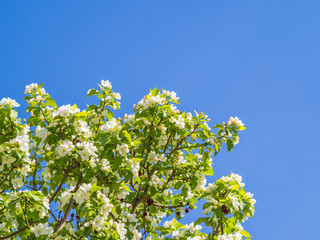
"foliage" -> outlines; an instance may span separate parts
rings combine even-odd
[[[211,129],[207,124],[210,119],[203,113],[192,114],[179,111],[175,104],[179,104],[175,93],[164,90],[152,89],[134,108],[134,114],[115,119],[112,109],[120,109],[120,94],[113,92],[110,81],[101,81],[100,89],[89,89],[87,96],[97,96],[99,104],[88,105],[82,112],[74,105],[57,106],[55,102],[41,85],[33,84],[27,86],[25,93],[28,104],[27,111],[30,115],[29,119],[21,121],[15,108],[20,106],[17,102],[9,98],[3,98],[0,103],[0,239],[189,239],[250,239],[249,233],[244,231],[240,223],[254,214],[254,196],[245,190],[240,176],[233,173],[206,186],[206,175],[213,175],[211,156],[216,155],[225,142],[229,152],[239,141],[238,132],[245,129],[239,118],[231,118],[227,123],[217,124]],[[204,216],[185,226],[178,221],[186,214],[194,209],[199,200],[206,200],[203,210]],[[212,229],[210,234],[206,234],[202,231],[202,223]],[[172,216],[171,221],[160,222],[162,218]]]

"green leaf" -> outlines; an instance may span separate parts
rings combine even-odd
[[[197,159],[196,156],[190,153],[186,153],[188,154],[185,154],[185,157],[189,160],[196,160]]]
[[[223,128],[223,125],[221,124],[217,124],[213,127],[216,128]]]
[[[241,235],[246,236],[244,237],[250,238],[251,236],[247,231],[243,230],[239,233],[241,233]]]
[[[212,167],[208,166],[206,169],[205,174],[209,176],[213,176],[214,174]]]
[[[229,152],[232,151],[233,147],[233,144],[232,140],[228,139],[227,142],[227,147]]]
[[[156,188],[153,186],[151,186],[150,189],[151,196],[154,196],[157,192]]]
[[[209,162],[209,153],[208,152],[204,152],[203,155],[203,162],[205,162],[205,163]]]
[[[95,192],[99,190],[102,190],[104,188],[100,186],[97,186],[97,182],[93,183],[95,184],[92,184],[91,188],[91,192]]]
[[[168,101],[178,104],[179,104],[181,103],[175,100],[171,99]],[[180,217],[181,219],[181,216]]]
[[[188,195],[188,187],[187,186],[183,186],[182,191],[181,189],[181,194],[183,197],[187,197]]]
[[[246,127],[242,126],[241,125],[238,129],[240,130],[238,131],[242,131],[246,129]]]
[[[46,104],[45,102],[44,106],[50,106],[54,107],[57,106],[57,105],[54,99],[50,98],[47,98],[46,100]]]
[[[108,119],[108,120],[112,120],[110,119],[114,118],[114,114],[111,110],[107,109],[103,110],[106,111],[107,111],[106,116]]]
[[[43,187],[42,190],[43,193],[46,197],[48,195],[48,191],[47,187]]]
[[[125,130],[121,133],[123,133],[125,137],[128,141],[128,142],[131,146],[131,143],[132,139],[130,134]]]
[[[92,174],[90,170],[91,169],[85,168],[82,169],[83,177],[86,179],[90,179],[91,178]]]
[[[192,189],[194,189],[198,184],[198,178],[195,176],[194,175],[191,179],[191,184],[190,184]]]
[[[123,161],[122,157],[119,157],[119,156],[115,158],[113,166],[113,170],[116,171],[119,169],[122,163],[122,159]]]
[[[153,205],[151,205],[150,208],[150,212],[153,213],[157,213],[158,211],[157,207],[156,207]]]
[[[100,92],[98,90],[94,89],[89,89],[87,93],[88,97],[95,95],[98,95]]]
[[[207,218],[201,217],[197,219],[194,224],[195,226],[201,224],[203,222],[207,222]]]
[[[132,158],[132,161],[135,162],[141,162],[142,160],[142,158]]]
[[[178,182],[174,185],[174,189],[177,190],[178,190],[182,187],[183,183],[184,182],[180,181]]]
[[[216,208],[218,209],[214,209],[214,211],[216,215],[218,218],[222,218],[224,215],[223,210],[222,212],[221,208]]]
[[[152,95],[153,96],[157,96],[159,94],[159,90],[156,88],[150,91]]]
[[[203,129],[203,131],[207,138],[210,138],[211,132],[207,129]]]
[[[85,117],[89,114],[86,112],[80,112],[75,115],[78,117]]]

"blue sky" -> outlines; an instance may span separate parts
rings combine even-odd
[[[130,113],[133,105],[151,88],[157,87],[176,91],[182,103],[180,110],[206,112],[212,119],[212,124],[228,120],[229,116],[237,116],[246,123],[247,130],[242,133],[240,143],[232,153],[222,151],[214,160],[215,175],[210,181],[232,172],[242,175],[248,191],[253,192],[257,200],[256,215],[245,224],[246,229],[253,235],[253,239],[265,240],[276,239],[312,239],[318,235],[319,191],[318,177],[320,165],[319,127],[316,120],[320,118],[319,74],[320,46],[320,1],[269,0],[265,1],[253,0],[163,1],[0,1],[0,97],[14,98],[25,107],[22,99],[25,85],[34,82],[44,82],[44,86],[54,97],[59,105],[76,103],[82,109],[88,101],[85,91],[96,86],[101,79],[110,80],[115,90],[122,94],[122,111],[118,114]],[[197,214],[189,214],[184,221],[191,221]]]

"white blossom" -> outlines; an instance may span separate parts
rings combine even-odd
[[[229,122],[228,120],[228,125],[230,125],[234,124],[238,127],[244,126],[244,125],[241,120],[237,117],[233,118],[235,117],[230,117]]]
[[[121,123],[116,121],[116,120],[117,119],[113,118],[101,126],[101,130],[104,132],[113,132],[119,130],[121,130]]]
[[[57,116],[66,117],[71,116],[69,115],[73,115],[79,112],[80,112],[79,108],[75,107],[77,106],[71,106],[69,103],[68,105],[64,105],[59,108],[53,112],[52,111],[52,116],[53,118]]]
[[[93,229],[97,231],[101,231],[104,227],[105,223],[104,221],[104,217],[98,215],[98,216],[95,217],[92,223],[92,225]]]
[[[60,145],[57,146],[55,150],[56,150],[56,152],[59,157],[63,157],[67,155],[69,153],[74,149],[74,146],[72,142],[68,140],[63,140]]]
[[[117,151],[119,152],[121,156],[126,156],[127,154],[128,152],[129,154],[129,148],[127,144],[122,144],[121,146],[117,146],[116,151]]]
[[[10,98],[2,98],[0,101],[0,106],[7,106],[14,107],[18,107],[21,105],[19,104],[14,100]]]
[[[101,80],[101,85],[106,88],[111,89],[112,87],[111,82],[110,82],[107,80]]]
[[[53,232],[53,228],[48,226],[48,224],[46,223],[40,223],[38,224],[33,227],[31,227],[30,231],[34,233],[36,237],[40,237],[42,235],[46,235],[48,236],[52,234]]]

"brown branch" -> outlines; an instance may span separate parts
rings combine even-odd
[[[52,215],[56,222],[58,222],[58,220],[55,216],[53,212],[52,213],[51,209],[49,209],[49,213]]]
[[[53,238],[54,240],[60,230],[63,229],[64,225],[65,225],[70,213],[74,203],[74,196],[72,196],[69,203],[65,214],[61,221],[58,224],[55,229]],[[77,192],[81,184],[83,178],[82,175],[81,175],[74,190],[71,192],[73,193]]]
[[[178,150],[179,147],[185,139],[186,139],[196,131],[199,125],[198,123],[193,130],[194,131],[192,131],[187,135],[179,140],[179,141],[174,149],[168,154],[167,158],[168,158],[177,150]]]
[[[172,136],[173,132],[171,132],[168,139],[164,149],[163,154],[166,152],[168,145]]]
[[[0,240],[4,239],[8,239],[15,236],[16,235],[20,234],[22,232],[28,228],[30,227],[27,226],[25,226],[19,230],[8,235],[2,236],[0,236]],[[34,223],[32,222],[30,222],[29,225],[30,226]]]
[[[135,213],[138,206],[144,199],[143,197],[139,197],[141,198],[137,198],[133,204],[132,207],[132,211],[130,212]]]
[[[43,116],[46,123],[49,124],[49,123],[44,113],[43,108],[41,108],[41,112]]]
[[[185,205],[182,204],[173,206],[169,206],[161,204],[158,204],[154,203],[153,205],[158,207],[171,209],[174,208],[184,207]]]
[[[60,191],[61,188],[69,174],[73,168],[70,166],[69,166],[65,173],[65,174],[60,183],[58,187],[52,196],[49,201],[49,203],[53,202],[56,196]]]
[[[37,163],[37,159],[35,158],[36,161],[34,166],[35,166],[34,172],[33,175],[33,190],[37,191],[35,190],[37,190],[36,187],[36,179],[37,165],[36,167]]]

